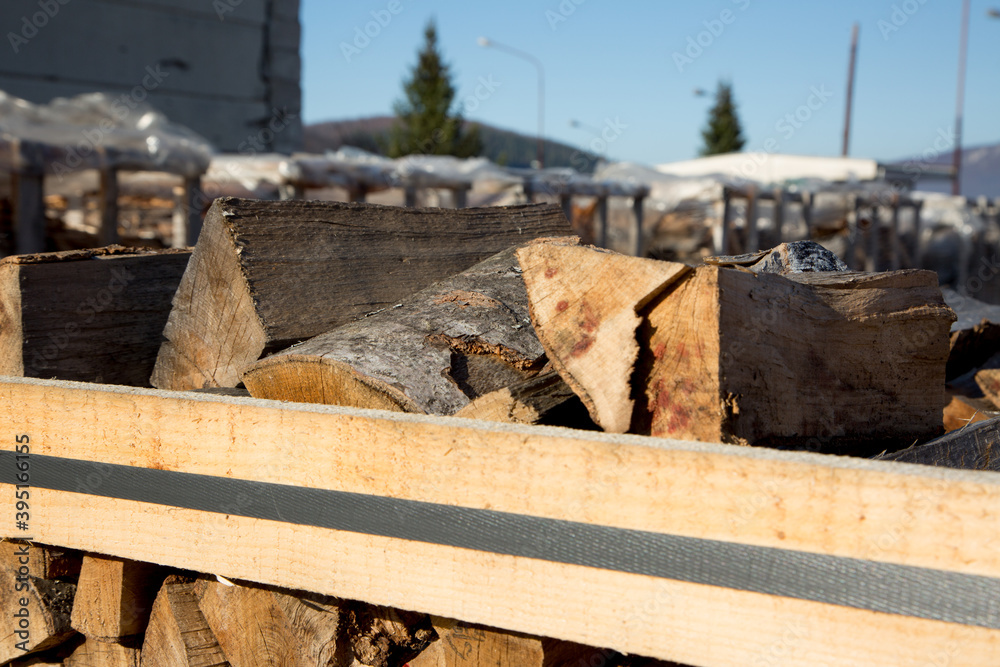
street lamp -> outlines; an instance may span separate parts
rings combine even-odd
[[[534,56],[518,49],[502,44],[484,37],[479,37],[477,41],[480,46],[495,48],[528,61],[537,68],[538,78],[538,119],[537,142],[537,158],[538,168],[544,168],[544,75],[543,66],[540,60]]]

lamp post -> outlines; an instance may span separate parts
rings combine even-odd
[[[540,60],[534,56],[518,49],[505,45],[484,37],[479,37],[478,44],[483,47],[492,47],[528,61],[537,68],[538,78],[538,114],[537,145],[537,158],[538,168],[544,168],[544,73],[543,66]]]

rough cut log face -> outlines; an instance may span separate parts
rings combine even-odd
[[[636,312],[668,286],[690,270],[686,265],[626,256],[588,247],[577,247],[559,243],[537,243],[519,250],[518,255],[528,293],[532,323],[553,365],[586,406],[594,422],[609,432],[625,432],[629,427],[633,410],[630,382],[639,351],[635,332],[641,321]]]
[[[152,251],[110,246],[91,250],[11,256],[0,261],[0,373],[5,374],[147,387],[173,297],[190,256],[190,251]]]
[[[944,367],[948,354],[948,330],[955,316],[943,301],[933,272],[905,271],[881,274],[806,273],[778,276],[705,266],[652,307],[648,315],[652,331],[648,351],[653,359],[645,391],[648,432],[654,435],[758,444],[805,446],[832,452],[845,443],[907,443],[939,433],[944,396]],[[719,360],[715,374],[699,357]],[[701,324],[685,327],[682,321],[692,315]],[[705,432],[705,420],[713,424],[711,432]]]
[[[436,284],[380,312],[366,316],[256,363],[244,376],[244,383],[255,397],[315,402],[452,416],[476,398],[535,376],[545,363],[544,350],[529,322],[526,291],[512,247],[459,274]]]
[[[542,236],[570,235],[569,225],[557,206],[535,205],[473,209],[419,209],[336,202],[266,202],[220,198],[211,207],[189,267],[181,283],[164,334],[167,339],[159,355],[152,382],[156,387],[178,389],[237,385],[241,373],[266,350],[278,350],[394,304],[422,288],[464,270],[503,249]]]

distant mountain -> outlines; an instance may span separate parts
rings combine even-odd
[[[968,197],[986,196],[991,198],[1000,197],[1000,144],[964,148],[962,153],[961,176],[961,192]],[[916,189],[937,192],[951,192],[951,181],[937,178],[922,178],[917,181]],[[951,166],[953,154],[948,151],[937,156],[930,164],[942,166]],[[924,158],[919,156],[894,161],[899,164],[910,164],[912,169],[918,169]]]
[[[320,153],[347,145],[381,154],[383,143],[396,119],[391,116],[377,116],[360,119],[322,122],[304,127],[304,151],[315,153]],[[482,155],[499,164],[514,167],[528,167],[537,154],[537,141],[534,137],[480,123],[466,122],[467,126],[474,125],[478,126],[484,149]],[[546,167],[572,167],[585,173],[592,173],[596,164],[597,156],[581,149],[563,143],[545,140]]]

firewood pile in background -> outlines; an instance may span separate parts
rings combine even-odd
[[[104,249],[6,257],[0,265],[0,374],[205,392],[456,417],[923,462],[940,462],[968,443],[955,435],[936,437],[996,412],[1000,395],[1000,361],[992,354],[1000,337],[1000,316],[972,299],[942,292],[932,271],[853,272],[816,244],[785,244],[769,251],[690,264],[629,256],[579,243],[560,207],[545,204],[459,209],[395,208],[371,204],[222,198],[214,202],[194,250]],[[5,637],[16,631],[15,597],[28,597],[33,630],[27,653],[5,640],[0,664],[81,667],[157,665],[289,665],[455,667],[462,665],[666,665],[670,663],[403,610],[227,579],[210,569],[193,572],[34,544],[25,591],[14,592],[25,544],[5,541],[0,552]],[[997,465],[972,456],[964,467]]]

